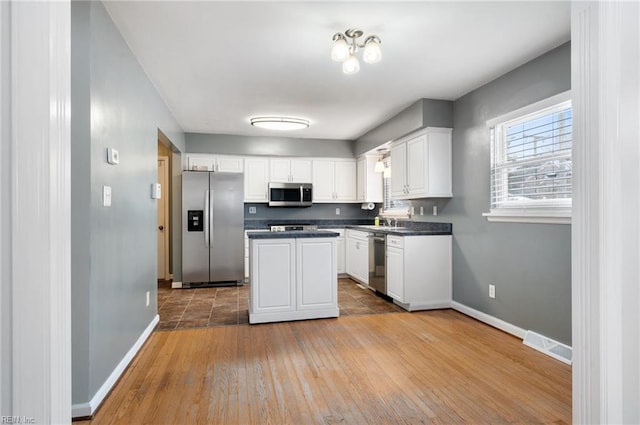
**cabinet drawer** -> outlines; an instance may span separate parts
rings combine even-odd
[[[347,238],[366,240],[367,240],[368,234],[370,233],[366,232],[360,231],[359,230],[347,229],[346,234]]]
[[[389,247],[404,248],[404,238],[400,236],[388,235],[387,238],[387,246]]]

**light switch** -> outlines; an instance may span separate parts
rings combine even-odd
[[[107,148],[107,160],[109,164],[115,165],[119,164],[119,154],[117,150],[112,148]]]
[[[103,186],[103,206],[108,207],[112,206],[111,205],[112,193],[112,188],[109,186]]]
[[[161,197],[161,184],[159,183],[152,183],[151,186],[151,198],[154,199],[160,199]]]

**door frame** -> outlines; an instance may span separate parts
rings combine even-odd
[[[168,156],[159,155],[157,158],[158,162],[164,162],[165,164],[163,176],[164,184],[161,180],[161,196],[158,200],[164,212],[165,220],[163,233],[164,253],[164,272],[162,277],[158,275],[158,279],[166,280],[171,277],[170,272],[170,239],[169,237],[172,226],[171,227],[170,204],[170,161]],[[160,165],[158,165],[158,169],[160,170]]]

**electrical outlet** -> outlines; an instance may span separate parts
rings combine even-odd
[[[493,299],[495,299],[496,295],[495,294],[495,285],[491,284],[489,284],[489,297]]]
[[[415,215],[415,210],[414,206],[411,206],[410,209],[410,215],[413,216]]]
[[[422,205],[420,208],[420,216],[423,216],[424,214],[424,208]]]
[[[146,306],[148,307],[150,304],[150,293],[148,290],[146,293]]]
[[[438,210],[436,205],[434,205],[432,210],[433,212],[433,216],[437,216],[438,214]]]
[[[256,208],[255,206],[251,206],[250,208],[249,206],[249,214],[256,214]]]
[[[337,208],[335,209],[336,215],[340,215],[340,208]]]

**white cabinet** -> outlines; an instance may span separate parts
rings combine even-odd
[[[251,249],[250,262],[251,272],[250,315],[271,314],[295,311],[296,259],[296,239],[260,239],[251,241]]]
[[[346,273],[351,277],[360,282],[368,285],[369,271],[369,246],[368,233],[351,229],[347,229],[346,234]]]
[[[402,237],[394,235],[387,235],[387,295],[393,298],[395,303],[410,311],[443,308],[450,308],[452,300],[452,268],[451,235],[408,236]]]
[[[356,182],[357,202],[366,202],[383,203],[383,173],[379,172],[375,172],[375,165],[379,159],[379,155],[367,155],[357,159],[356,176]]]
[[[336,242],[335,237],[323,238],[290,238],[250,239],[250,274],[251,279],[249,309],[249,323],[260,323],[330,317],[337,317],[339,313],[337,301]]]
[[[452,167],[451,144],[451,129],[430,127],[394,142],[391,147],[391,197],[402,199],[410,199],[432,197],[452,197],[451,183]]]
[[[221,155],[206,155],[202,154],[198,155],[189,154],[187,157],[187,170],[209,171],[242,173],[244,170],[244,159],[240,157]]]
[[[307,183],[312,183],[312,161],[308,159],[276,158],[270,158],[270,174],[269,181],[274,182],[284,182]]]
[[[248,157],[243,161],[245,162],[244,185],[244,202],[268,202],[269,163],[269,159],[265,157]]]
[[[313,161],[313,196],[314,202],[356,202],[356,162],[353,160],[335,160],[319,159]]]
[[[336,239],[337,266],[337,272],[340,276],[340,274],[344,274],[346,270],[345,267],[345,257],[346,253],[345,251],[346,247],[345,234],[345,229],[325,229],[334,232],[339,233],[339,235]]]

